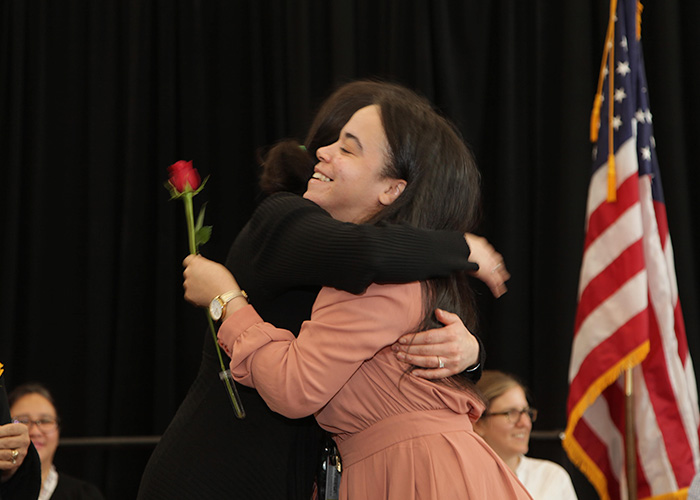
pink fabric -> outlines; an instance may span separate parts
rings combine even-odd
[[[314,306],[310,320],[304,323],[297,339],[290,333],[263,322],[251,306],[236,312],[223,323],[219,331],[220,343],[232,357],[231,371],[239,382],[256,388],[273,410],[292,418],[314,414],[322,427],[334,434],[344,465],[340,498],[386,499],[469,498],[525,499],[530,497],[512,472],[473,431],[471,423],[483,412],[482,402],[465,390],[415,377],[406,372],[408,365],[397,360],[389,347],[403,334],[416,330],[422,316],[420,283],[402,285],[371,285],[363,295],[355,295],[329,288],[321,291]]]

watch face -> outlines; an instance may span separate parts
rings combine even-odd
[[[217,321],[222,317],[223,307],[221,302],[218,298],[213,299],[209,307],[210,315],[213,320]]]

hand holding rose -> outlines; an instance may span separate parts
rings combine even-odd
[[[196,306],[203,307],[208,307],[212,299],[217,296],[228,291],[241,289],[232,274],[222,265],[199,255],[188,255],[183,262],[185,269],[183,272],[184,281],[183,286],[185,290],[185,299],[189,302]]]
[[[194,218],[193,197],[201,191],[206,183],[208,178],[202,182],[198,171],[194,169],[192,161],[185,161],[181,160],[168,167],[169,177],[166,187],[171,194],[171,199],[181,199],[184,203],[190,254],[183,263],[186,268],[184,272],[185,282],[185,298],[193,304],[203,307],[207,307],[213,298],[226,291],[239,288],[237,284],[230,273],[222,266],[197,255],[199,247],[209,240],[212,230],[211,226],[204,226],[204,206],[200,211],[196,224]],[[245,412],[233,380],[228,377],[223,377],[235,413],[238,418],[245,418]],[[226,373],[213,321],[208,310],[206,316],[218,356],[222,374]],[[232,286],[225,288],[227,282]]]

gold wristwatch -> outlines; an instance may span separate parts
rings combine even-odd
[[[248,297],[244,290],[238,290],[234,291],[229,291],[215,297],[211,302],[209,306],[210,317],[216,322],[225,316],[227,303],[234,299],[241,296],[247,299]]]

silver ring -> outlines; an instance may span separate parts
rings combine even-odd
[[[438,362],[438,367],[440,368],[444,368],[445,365],[443,360],[439,357],[441,356],[437,356]]]
[[[20,452],[16,449],[12,449],[14,450],[11,450],[11,464],[14,465],[16,464],[16,458],[18,457],[19,453]]]
[[[502,263],[498,263],[497,265],[492,268],[491,273],[496,273],[499,268],[502,267]]]

